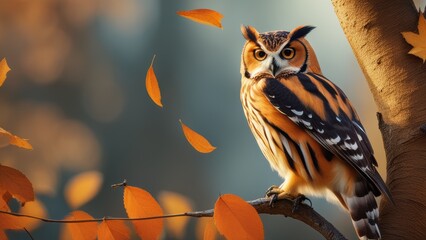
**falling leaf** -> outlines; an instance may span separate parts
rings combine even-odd
[[[159,85],[153,67],[153,63],[155,58],[155,54],[150,65],[150,66],[147,72],[146,77],[146,89],[150,97],[158,106],[163,107],[162,103],[161,102],[161,95]]]
[[[130,186],[126,186],[124,192],[124,206],[126,210],[127,214],[129,218],[137,218],[144,217],[161,216],[163,215],[163,211],[158,203],[152,196],[149,192],[139,188]],[[152,220],[136,220],[132,221],[133,224],[139,237],[145,240],[154,240],[159,238],[162,232],[163,228],[163,219],[154,219]]]
[[[413,47],[408,53],[416,56],[422,59],[424,64],[426,60],[426,20],[421,11],[419,15],[418,28],[418,34],[411,32],[402,32],[402,34],[405,39],[409,44],[413,46]]]
[[[178,11],[177,14],[183,17],[187,18],[191,20],[199,23],[214,26],[223,29],[222,25],[221,24],[221,20],[224,16],[222,14],[216,11],[209,9],[193,9],[195,10],[182,11]]]
[[[214,211],[214,218],[217,229],[222,234],[229,240],[238,239],[264,239],[263,225],[257,211],[249,204],[241,198],[235,195],[230,194],[226,194],[219,197],[215,204]]]
[[[188,127],[180,120],[181,125],[185,136],[189,143],[198,151],[202,153],[209,153],[216,149],[216,147],[212,146],[207,139],[193,130]]]
[[[82,223],[67,223],[63,226],[66,228],[66,231],[63,231],[63,235],[64,234],[70,233],[68,234],[70,235],[72,240],[92,240],[96,239],[97,233],[97,223],[95,222],[86,222]],[[87,213],[83,211],[73,211],[63,220],[86,220],[93,219],[93,217]],[[63,236],[62,239],[64,238]]]
[[[29,202],[27,202],[24,206],[20,208],[19,213],[22,214],[40,217],[42,218],[46,218],[47,216],[47,212],[42,202],[40,202],[37,198],[36,200]],[[20,218],[20,221],[22,225],[23,226],[29,231],[31,231],[37,228],[41,223],[41,221],[36,219],[28,218]]]
[[[8,73],[11,69],[9,67],[5,58],[3,58],[0,62],[0,87],[1,87],[6,79],[7,72]]]
[[[97,171],[90,171],[79,174],[68,181],[64,191],[65,198],[70,206],[74,209],[78,208],[86,203],[95,197],[99,191],[102,185],[103,179],[103,174]]]
[[[34,201],[34,193],[33,188],[31,183],[25,175],[19,171],[13,168],[1,165],[0,166],[0,198],[5,194],[9,193],[11,196],[19,201],[23,204],[29,201]]]
[[[164,210],[165,214],[170,214],[183,213],[192,211],[192,207],[189,199],[182,195],[177,193],[166,191],[162,191],[159,196],[159,201]],[[166,218],[166,227],[173,237],[179,239],[183,239],[185,232],[185,228],[190,218],[183,217],[178,218]]]
[[[124,221],[118,221],[114,220],[114,221],[103,220],[101,224],[98,227],[98,239],[101,240],[125,240],[130,239],[130,232],[128,228],[124,223]]]
[[[14,135],[7,131],[2,128],[0,128],[0,146],[3,146],[9,144],[14,145],[18,147],[26,149],[31,150],[33,149],[30,143],[26,140]]]

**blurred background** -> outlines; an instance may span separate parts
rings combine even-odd
[[[126,179],[130,185],[142,187],[156,196],[163,191],[177,192],[191,199],[194,210],[211,209],[218,196],[225,193],[237,194],[247,200],[261,197],[269,186],[283,182],[263,157],[247,125],[239,100],[240,80],[240,56],[244,40],[240,32],[241,24],[254,26],[261,32],[280,29],[289,30],[299,25],[309,24],[318,27],[307,37],[315,50],[325,76],[337,83],[347,94],[357,109],[375,149],[381,175],[385,177],[385,157],[375,115],[376,108],[366,82],[335,15],[330,1],[236,0],[232,1],[184,0],[0,0],[0,58],[6,57],[12,70],[0,91],[0,126],[22,137],[29,139],[35,150],[27,151],[11,147],[0,149],[0,163],[20,169],[32,182],[38,198],[44,205],[50,218],[61,219],[73,210],[64,198],[64,189],[68,181],[78,174],[87,171],[98,171],[103,180],[99,193],[89,202],[79,208],[96,217],[109,216],[125,216],[121,189],[111,189],[110,185]],[[298,221],[280,216],[263,216],[266,239],[321,239],[320,235]],[[337,207],[321,199],[311,198],[315,209],[330,221],[350,239],[356,238],[349,216]],[[177,15],[176,11],[209,7],[224,14],[223,30],[195,23]],[[178,120],[205,136],[217,149],[208,155],[194,150],[185,139]],[[154,67],[162,93],[163,108],[156,107],[145,91],[145,75],[155,53]],[[60,224],[43,224],[32,232],[33,239],[53,239],[60,234]],[[191,220],[183,239],[195,239],[195,220]],[[10,239],[30,239],[25,232],[12,233]],[[163,239],[174,239],[166,233]]]

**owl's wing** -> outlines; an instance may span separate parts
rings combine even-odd
[[[385,184],[376,170],[377,163],[373,155],[373,151],[364,129],[361,124],[357,116],[354,112],[352,119],[340,109],[338,116],[331,109],[325,97],[319,95],[323,94],[311,83],[307,83],[312,80],[305,74],[300,73],[298,77],[303,79],[301,83],[304,87],[310,89],[310,94],[314,94],[323,100],[324,107],[326,114],[326,120],[321,119],[320,115],[316,110],[304,105],[300,98],[305,96],[300,96],[283,85],[279,80],[272,78],[266,79],[266,83],[263,91],[265,96],[274,107],[286,117],[290,119],[309,134],[326,149],[347,162],[354,168],[366,179],[374,185],[373,189],[376,196],[380,194],[377,190],[383,193],[391,200],[390,194]],[[343,92],[335,86],[340,91],[339,96],[345,99],[340,104],[343,102],[350,105],[346,107],[354,111],[352,107]]]

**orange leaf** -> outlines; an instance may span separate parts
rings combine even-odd
[[[193,9],[195,10],[182,11],[178,11],[177,14],[183,17],[187,18],[191,20],[199,23],[214,26],[223,29],[222,25],[221,24],[221,20],[224,16],[222,14],[216,11],[209,9]]]
[[[238,239],[264,239],[263,225],[257,211],[249,204],[241,198],[235,195],[229,194],[221,195],[216,202],[214,209],[214,218],[217,229],[222,234],[229,240]]]
[[[9,67],[5,58],[3,58],[0,62],[0,87],[1,87],[6,79],[7,72],[8,73],[11,69]]]
[[[208,219],[211,220],[206,224],[204,232],[203,240],[215,240],[218,234],[217,231],[217,229],[212,219]]]
[[[23,227],[21,223],[21,219],[18,217],[10,215],[4,213],[0,213],[0,232],[2,232],[2,230],[11,229],[17,230],[22,229],[23,229]],[[0,197],[0,210],[10,212],[10,209],[7,203],[4,199],[5,198]]]
[[[0,196],[2,196],[7,193],[8,193],[14,198],[24,204],[29,201],[34,201],[34,193],[33,188],[31,183],[25,175],[19,171],[13,168],[1,165],[0,166]]]
[[[189,199],[182,195],[174,192],[162,191],[159,196],[159,200],[164,209],[165,214],[170,214],[183,213],[192,211],[192,207]],[[190,218],[184,217],[179,218],[166,218],[166,227],[171,234],[175,238],[179,239],[183,239],[185,232],[185,228]]]
[[[95,222],[86,222],[84,223],[67,223],[64,225],[73,240],[91,240],[96,239],[97,233],[97,223]],[[93,217],[87,213],[83,211],[73,211],[63,220],[74,220],[93,219]]]
[[[19,217],[14,216],[3,213],[0,213],[0,231],[5,230],[23,230],[24,226],[22,225]]]
[[[0,230],[0,240],[8,240],[8,238],[4,231]]]
[[[9,144],[26,149],[31,150],[33,149],[31,145],[27,140],[28,139],[23,139],[19,137],[14,135],[7,131],[2,128],[0,128],[0,146],[3,146]]]
[[[129,218],[149,217],[156,216],[163,216],[163,211],[160,206],[150,193],[142,189],[135,187],[130,186],[126,186],[124,192],[124,206],[126,210],[127,214]],[[159,239],[163,229],[163,219],[156,219],[152,220],[137,220],[131,221],[135,227],[137,235],[145,240],[150,240]]]
[[[128,228],[124,223],[124,221],[112,221],[104,220],[98,227],[98,239],[101,240],[123,240],[130,239],[130,232]]]
[[[64,192],[65,198],[70,206],[74,209],[78,208],[86,203],[95,197],[99,191],[102,185],[103,179],[102,173],[95,171],[88,171],[77,175],[70,180],[68,182],[65,188]]]
[[[162,103],[161,102],[161,95],[159,85],[153,67],[153,63],[155,58],[155,54],[150,65],[150,66],[147,72],[146,77],[146,89],[150,97],[158,106],[163,107]]]
[[[218,233],[216,227],[214,223],[213,218],[200,218],[196,226],[196,239],[211,240],[215,240],[217,237]]]
[[[405,39],[409,44],[413,46],[413,47],[408,53],[416,56],[422,59],[424,64],[426,60],[426,20],[422,12],[420,10],[418,25],[418,34],[416,34],[412,32],[402,32],[402,34]]]
[[[43,204],[43,203],[36,199],[35,201],[27,202],[24,206],[20,208],[19,213],[27,215],[35,216],[45,218],[47,217],[47,212]],[[37,228],[41,223],[41,221],[39,220],[29,218],[25,218],[21,217],[20,220],[21,224],[29,231],[31,231]]]
[[[193,130],[188,127],[180,120],[181,125],[185,136],[189,143],[198,151],[202,153],[209,153],[216,149],[216,147],[212,146],[207,139]]]

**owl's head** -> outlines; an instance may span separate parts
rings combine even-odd
[[[296,28],[289,32],[285,31],[275,31],[262,33],[258,33],[254,27],[250,26],[242,26],[241,30],[244,37],[247,41],[243,49],[241,68],[241,73],[247,78],[257,79],[264,77],[276,77],[279,75],[289,75],[296,74],[300,72],[312,72],[321,74],[320,67],[314,52],[308,41],[304,37],[315,27],[309,26],[301,26]]]

